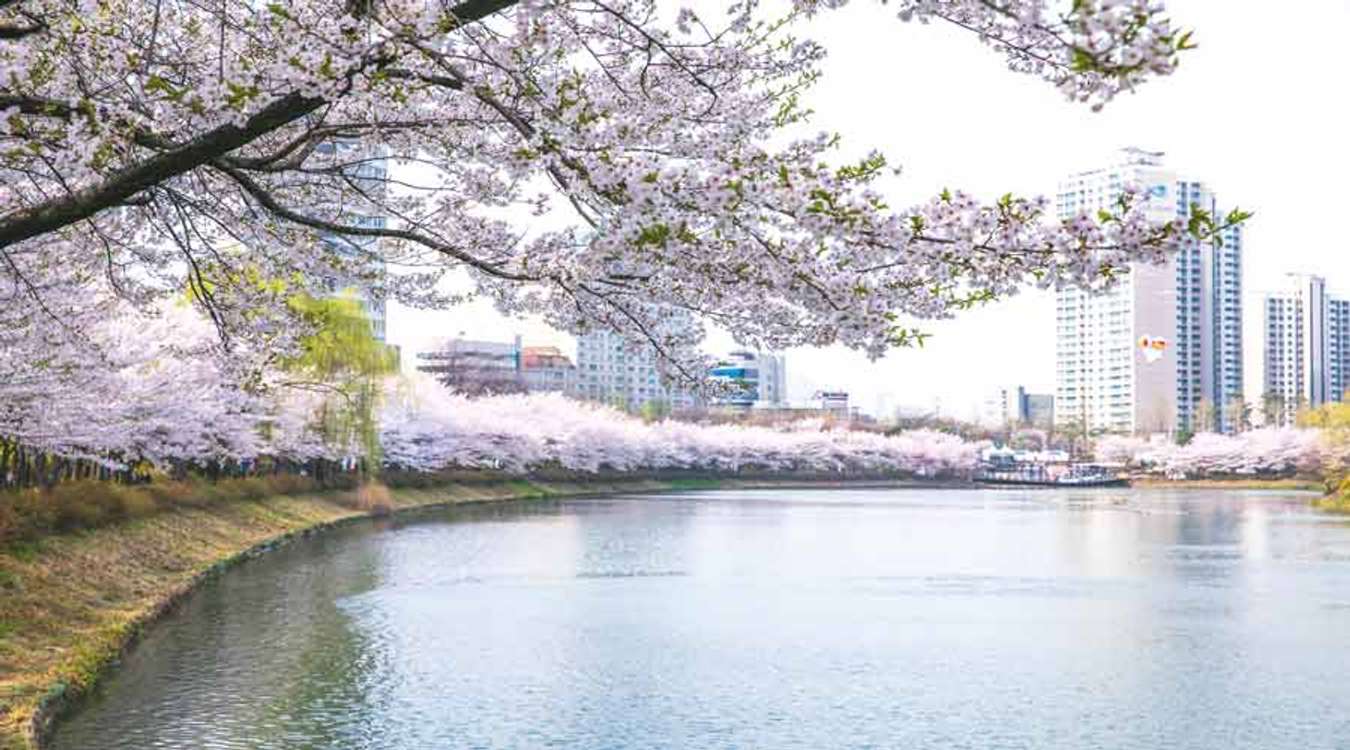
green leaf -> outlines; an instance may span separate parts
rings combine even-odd
[[[1080,48],[1074,48],[1070,65],[1070,69],[1075,72],[1089,72],[1096,69],[1097,65],[1096,59],[1088,52]]]
[[[173,101],[180,101],[183,97],[186,91],[177,88],[161,77],[156,74],[151,74],[147,79],[144,87],[146,91],[162,93],[167,98]]]

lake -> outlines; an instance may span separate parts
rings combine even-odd
[[[73,748],[606,748],[1184,748],[1191,750],[1350,748],[1350,521],[1311,512],[1300,494],[1201,490],[972,490],[856,489],[728,491],[485,505],[437,511],[415,521],[362,523],[289,545],[210,582],[152,631],[88,705],[58,727],[52,747]]]

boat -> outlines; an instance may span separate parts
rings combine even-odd
[[[1055,464],[1010,462],[985,462],[980,465],[974,476],[974,481],[981,484],[1039,487],[1085,488],[1092,487],[1116,487],[1129,486],[1129,479],[1116,473],[1104,466],[1084,463]]]

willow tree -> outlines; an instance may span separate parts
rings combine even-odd
[[[398,369],[395,351],[376,338],[362,303],[350,295],[316,297],[305,294],[291,296],[287,304],[308,329],[300,340],[297,354],[283,358],[277,365],[288,376],[277,385],[308,391],[316,395],[313,417],[324,442],[340,454],[359,457],[366,474],[377,474],[381,461],[379,415],[384,378]]]

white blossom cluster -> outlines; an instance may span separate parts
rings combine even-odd
[[[11,328],[0,304],[0,438],[51,455],[89,459],[117,467],[141,460],[157,463],[239,460],[255,456],[267,448],[258,428],[266,413],[265,402],[241,388],[239,373],[228,369],[239,360],[220,357],[214,332],[195,310],[185,305],[165,305],[150,314],[126,309],[125,305],[90,306],[107,316],[101,320],[91,320],[76,334],[41,316],[30,325]],[[6,331],[40,339],[47,357],[34,363],[20,347],[31,342],[6,335]]]
[[[1321,431],[1289,427],[1257,429],[1236,434],[1198,433],[1185,445],[1119,436],[1107,436],[1098,440],[1095,447],[1096,459],[1106,462],[1135,465],[1168,474],[1179,474],[1191,477],[1213,475],[1283,475],[1317,470],[1335,452]]]
[[[974,467],[980,447],[949,434],[915,430],[890,437],[868,432],[823,429],[817,424],[790,430],[730,425],[708,426],[670,421],[647,423],[602,406],[574,401],[555,394],[518,395],[471,399],[451,394],[426,378],[404,383],[401,395],[389,400],[381,420],[385,464],[410,470],[433,471],[450,467],[500,468],[517,473],[551,465],[579,471],[688,469],[721,472],[748,468],[772,471],[840,472],[877,472],[931,476],[960,474]]]
[[[1071,100],[1090,103],[1096,110],[1117,95],[1133,89],[1151,76],[1169,74],[1176,69],[1179,53],[1190,48],[1190,36],[1174,27],[1157,0],[1075,0],[1069,4],[1044,0],[898,0],[900,19],[927,21],[938,18],[978,33],[981,40],[1005,54],[1012,70],[1037,74],[1054,83]]]
[[[260,278],[320,289],[349,286],[417,305],[445,305],[433,285],[447,273],[462,270],[505,312],[538,314],[568,332],[604,327],[657,347],[669,374],[693,379],[705,370],[695,353],[706,321],[759,348],[841,344],[876,355],[914,341],[921,323],[1030,285],[1104,285],[1127,263],[1165,257],[1195,226],[1150,223],[1136,194],[1108,213],[1054,222],[1041,199],[982,200],[956,191],[911,208],[891,206],[882,182],[890,173],[881,154],[840,165],[835,136],[814,133],[802,97],[819,78],[824,49],[806,38],[813,14],[845,3],[799,0],[783,19],[756,2],[732,2],[727,12],[705,16],[646,0],[532,0],[524,3],[445,0],[284,0],[250,3],[193,3],[176,0],[17,0],[0,4],[0,275],[28,326],[52,311],[73,309],[91,279],[106,279],[104,290],[146,311],[187,288],[223,337],[284,349],[286,327]],[[1131,0],[907,0],[895,3],[904,18],[956,22],[1007,53],[1015,68],[1044,75],[1074,97],[1096,104],[1150,76],[1169,73],[1183,44],[1155,4]],[[69,284],[36,283],[25,271],[40,258],[70,270]],[[18,356],[41,363],[46,352],[36,343]],[[380,276],[381,264],[410,271]]]
[[[360,458],[361,445],[327,438],[323,416],[334,404],[324,383],[289,382],[287,374],[271,368],[265,353],[223,355],[211,322],[181,300],[144,313],[114,298],[102,299],[93,283],[88,313],[82,313],[80,331],[63,329],[51,316],[24,325],[5,316],[23,306],[0,306],[0,441],[52,456],[90,460],[114,469],[145,461],[160,466],[252,461],[266,456],[300,462],[315,458],[342,461]],[[552,465],[580,471],[683,469],[733,471],[745,467],[776,471],[876,472],[942,475],[962,472],[973,465],[979,447],[943,433],[918,431],[890,437],[870,433],[828,430],[816,422],[789,431],[733,426],[704,426],[672,422],[648,424],[605,407],[544,395],[469,399],[454,395],[427,376],[385,382],[379,437],[385,463],[406,470],[431,471],[448,467],[493,467],[519,472]],[[48,358],[37,363],[19,355],[35,335]],[[39,267],[27,266],[28,278],[38,279]]]

